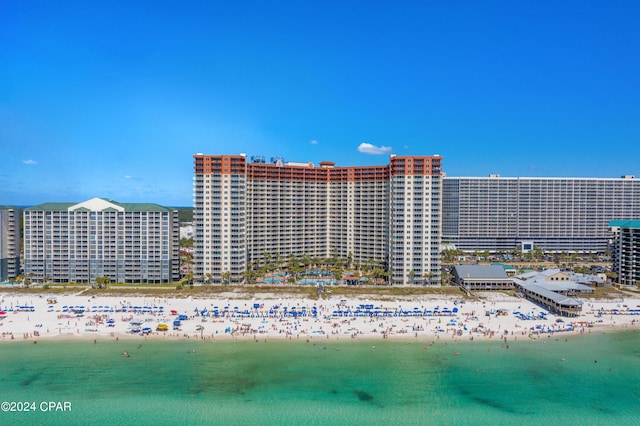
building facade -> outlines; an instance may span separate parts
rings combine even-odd
[[[619,178],[506,178],[496,175],[485,177],[447,177],[443,178],[442,235],[443,242],[454,244],[460,250],[498,252],[536,246],[548,252],[606,252],[610,238],[608,223],[614,219],[640,219],[640,181],[630,176]]]
[[[513,279],[509,277],[504,268],[500,265],[465,265],[459,264],[454,266],[451,273],[456,284],[468,291],[481,291],[496,290],[501,291],[513,289]]]
[[[440,236],[441,156],[391,156],[389,165],[380,166],[338,167],[332,162],[322,162],[318,167],[310,163],[285,163],[280,158],[267,163],[257,157],[248,162],[245,155],[213,155],[195,154],[194,182],[195,276],[221,283],[224,272],[230,275],[230,282],[243,282],[244,272],[274,258],[331,257],[349,258],[358,263],[375,261],[389,269],[391,284],[408,284],[422,280],[438,281],[440,274],[439,248]]]
[[[20,275],[21,271],[20,257],[21,233],[21,218],[22,210],[17,208],[9,207],[0,207],[0,281],[13,281]]]
[[[627,285],[640,286],[640,220],[614,220],[609,223],[612,237],[611,243],[612,263],[613,263],[612,272],[615,272],[617,276],[616,281],[622,285]]]
[[[24,210],[24,269],[26,277],[35,282],[50,281],[56,283],[74,282],[81,283],[94,283],[97,278],[107,276],[112,282],[125,283],[169,283],[180,279],[179,228],[178,212],[155,204],[124,204],[100,198],[96,198],[80,203],[47,203]]]

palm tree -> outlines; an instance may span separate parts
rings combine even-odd
[[[192,286],[193,284],[194,275],[193,272],[189,271],[185,276],[185,279],[187,284]]]
[[[384,284],[386,284],[386,279],[389,275],[389,272],[384,270],[383,268],[377,267],[373,269],[372,274],[373,278],[377,281],[375,282],[378,283],[378,280],[382,279]]]
[[[339,267],[332,267],[330,271],[339,284],[343,277],[344,272],[343,268]]]
[[[96,288],[102,289],[103,288],[107,288],[109,283],[111,282],[111,279],[107,276],[103,276],[101,277],[97,277],[95,280],[96,284]]]
[[[328,260],[328,264],[336,266],[339,262],[340,261],[338,249],[337,248],[333,248],[331,252],[333,254],[332,255]]]
[[[433,274],[431,272],[427,272],[423,274],[423,279],[425,280],[425,284],[426,286],[426,282],[430,282],[430,280]]]
[[[282,267],[284,263],[283,257],[279,254],[281,253],[276,253],[275,263],[275,267],[274,270],[280,274],[282,273]]]
[[[271,256],[268,252],[264,252],[263,255],[264,266],[270,265],[271,261]]]
[[[230,271],[225,271],[221,273],[221,278],[224,284],[226,282],[227,286],[230,283],[231,273]]]
[[[299,277],[303,272],[304,270],[302,266],[295,256],[292,254],[289,259],[288,266],[289,273],[292,274],[294,279],[293,282],[296,282]]]
[[[305,270],[307,270],[311,264],[311,259],[306,253],[302,258],[302,263],[305,268]]]
[[[409,277],[412,285],[414,284],[414,279],[416,274],[415,270],[411,269],[409,273]]]
[[[27,274],[28,276],[28,278],[24,280],[23,285],[23,286],[28,288],[31,284],[35,275],[35,273],[31,271]]]
[[[534,246],[534,250],[533,251],[534,257],[537,261],[541,261],[543,259],[544,255],[544,253],[542,249]]]
[[[360,275],[361,269],[361,263],[360,259],[356,259],[354,262],[354,268],[358,273],[358,275]]]
[[[246,283],[251,284],[253,283],[252,280],[253,277],[255,273],[256,272],[250,269],[246,269],[242,274]]]
[[[311,261],[313,267],[311,268],[315,270],[318,269],[320,264],[321,264],[322,260],[318,257],[314,257]]]
[[[246,283],[251,284],[252,284],[253,279],[256,277],[257,273],[254,269],[254,261],[249,261],[245,270],[242,274],[243,274]]]
[[[446,268],[443,267],[442,269],[441,280],[441,284],[442,286],[446,286],[450,281],[453,276],[448,272],[447,272]]]

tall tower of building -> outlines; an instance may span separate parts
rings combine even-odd
[[[209,156],[198,154],[193,157],[195,162],[194,191],[194,227],[195,231],[194,246],[194,272],[196,279],[218,282],[241,282],[246,269],[247,255],[247,196],[246,157],[242,155],[222,156]]]
[[[618,275],[616,280],[619,284],[633,286],[640,286],[640,220],[611,220],[609,224],[612,235],[611,250],[613,265],[612,271]]]
[[[426,157],[391,156],[390,169],[390,227],[389,250],[390,268],[392,275],[391,280],[393,284],[412,284],[425,281],[440,282],[440,237],[441,183],[442,175],[440,156]]]
[[[333,162],[324,161],[317,167],[310,163],[285,163],[280,157],[268,164],[260,159],[247,164],[245,155],[210,155],[196,154],[194,184],[195,272],[198,279],[221,282],[226,272],[230,282],[243,282],[245,270],[275,259],[286,260],[289,256],[332,257],[349,258],[359,263],[374,261],[390,270],[392,284],[422,283],[426,280],[437,282],[439,275],[441,157],[392,157],[390,166],[336,167]],[[406,222],[410,237],[404,235],[405,228],[393,225]],[[395,245],[390,242],[392,229],[396,236]]]
[[[21,273],[20,259],[21,229],[20,219],[23,210],[11,207],[0,207],[0,281],[13,280]]]

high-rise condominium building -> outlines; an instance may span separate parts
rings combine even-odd
[[[447,177],[443,178],[442,242],[454,244],[458,249],[466,251],[485,251],[495,252],[538,247],[548,252],[606,252],[610,236],[608,222],[614,219],[640,219],[640,180],[627,176],[619,178],[508,178],[492,175],[488,177]]]
[[[612,242],[611,246],[613,266],[612,270],[618,277],[614,280],[623,285],[629,285],[640,286],[640,220],[613,220],[609,224],[612,234]]]
[[[180,280],[179,227],[178,212],[155,204],[125,204],[99,198],[95,198],[81,203],[48,203],[25,209],[24,214],[24,255],[26,276],[36,282],[44,281],[90,283],[101,277],[108,276],[113,282],[126,283],[165,283]]]
[[[0,281],[13,280],[21,273],[20,262],[21,226],[20,222],[22,211],[23,210],[11,207],[0,207]]]
[[[245,155],[211,155],[195,154],[194,159],[195,166],[194,183],[195,270],[196,277],[210,277],[213,282],[221,282],[224,273],[229,273],[231,282],[243,282],[243,272],[271,258],[339,256],[360,263],[377,261],[389,269],[391,284],[404,284],[428,281],[438,282],[440,275],[439,245],[440,235],[441,156],[391,156],[389,165],[375,166],[339,167],[332,162],[321,162],[319,166],[309,163],[288,163],[276,158],[269,164],[259,157],[248,163]]]

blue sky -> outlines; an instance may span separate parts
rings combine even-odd
[[[625,174],[640,175],[640,1],[406,1],[402,2],[352,1],[60,1],[0,0],[0,204],[30,205],[51,201],[80,201],[97,196],[124,202],[153,202],[170,206],[192,206],[193,153],[281,156],[290,161],[334,161],[339,165],[387,164],[390,152],[400,155],[443,155],[443,170],[450,176],[484,176],[494,172],[506,176],[618,177]]]

